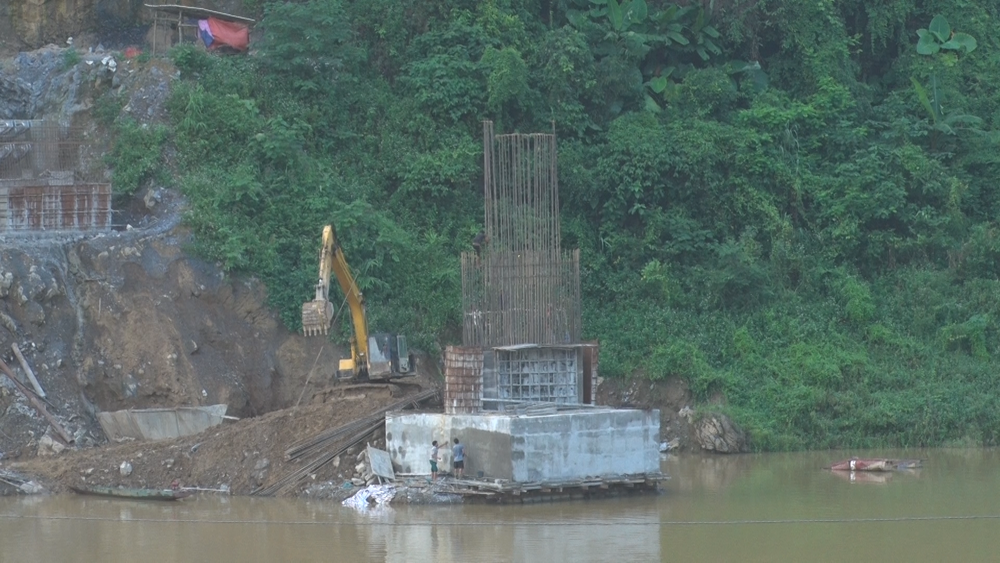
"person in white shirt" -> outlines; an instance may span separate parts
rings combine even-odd
[[[432,442],[432,447],[430,451],[430,458],[431,474],[432,480],[437,480],[438,469],[437,465],[439,458],[439,450],[438,443],[436,440]]]

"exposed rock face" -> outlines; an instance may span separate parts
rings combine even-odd
[[[30,47],[38,47],[48,42],[57,42],[62,43],[68,38],[94,26],[96,17],[97,0],[10,0],[10,16],[13,29],[18,38]]]
[[[63,69],[65,48],[50,47],[36,51],[20,53],[0,69],[0,119],[38,119],[51,116],[68,125],[72,122],[73,115],[85,107],[83,101],[88,94],[89,73],[95,72],[95,67],[83,64],[69,69]]]
[[[748,441],[745,432],[736,426],[728,416],[718,413],[711,413],[704,416],[695,423],[695,432],[696,438],[702,449],[719,453],[736,453],[748,451]]]

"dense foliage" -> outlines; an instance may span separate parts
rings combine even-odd
[[[995,444],[1000,436],[1000,280],[1000,193],[997,189],[1000,67],[999,1],[715,0],[681,6],[653,0],[311,0],[260,3],[264,39],[251,57],[216,58],[190,46],[171,53],[184,75],[170,101],[177,181],[192,202],[190,220],[202,251],[228,268],[261,275],[289,326],[296,327],[299,304],[311,295],[321,225],[334,221],[365,293],[374,327],[405,332],[428,350],[457,340],[460,317],[458,257],[481,224],[481,119],[494,119],[501,131],[558,131],[564,242],[582,250],[586,337],[602,340],[601,374],[618,377],[686,377],[701,404],[730,413],[751,432],[756,449],[892,445]],[[131,175],[151,173],[145,161]]]

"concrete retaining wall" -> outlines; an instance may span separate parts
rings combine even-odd
[[[475,478],[480,470],[488,478],[525,482],[548,480],[571,480],[576,478],[659,472],[659,411],[594,409],[535,416],[520,416],[497,413],[473,415],[419,414],[386,415],[387,448],[398,471],[405,473],[429,474],[429,457],[432,440],[437,440],[441,447],[441,469],[450,471],[452,465],[452,439],[457,436],[466,447],[466,476]]]
[[[545,416],[512,418],[512,443],[513,481],[528,482],[547,480],[566,480],[589,476],[633,474],[659,471],[659,411],[603,410],[599,411],[578,411]]]
[[[403,473],[430,474],[429,460],[432,440],[439,441],[441,461],[438,466],[444,471],[451,471],[453,438],[458,437],[466,447],[466,457],[465,472],[467,476],[476,476],[478,471],[500,478],[514,474],[511,459],[511,417],[496,415],[397,414],[389,413],[386,420],[386,438],[387,448],[397,470]]]

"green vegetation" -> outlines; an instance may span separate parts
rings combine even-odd
[[[68,48],[63,51],[61,65],[63,70],[67,70],[77,65],[81,59],[79,52],[74,48]]]
[[[168,136],[167,126],[142,124],[130,117],[123,117],[114,122],[115,142],[111,151],[105,158],[106,162],[112,169],[112,181],[116,195],[132,195],[149,179],[156,179],[162,183],[167,180],[167,172],[162,163],[162,152]],[[97,117],[106,121],[117,101],[109,95],[105,95],[106,100],[96,107]]]
[[[184,75],[170,99],[177,182],[193,203],[190,218],[202,252],[229,268],[260,275],[289,326],[296,327],[299,305],[311,295],[321,225],[334,221],[367,298],[373,327],[403,331],[430,350],[459,339],[460,277],[457,260],[481,222],[481,119],[494,119],[501,131],[559,131],[564,242],[582,250],[586,337],[602,340],[601,373],[615,377],[687,377],[698,399],[727,412],[750,431],[755,448],[767,450],[894,445],[996,444],[1000,432],[1000,247],[998,173],[1000,3],[965,0],[910,0],[905,2],[737,0],[680,6],[653,0],[312,0],[300,3],[260,2],[265,37],[255,56],[218,58],[187,47],[171,54]],[[129,150],[157,149],[159,136],[145,133]],[[154,169],[146,163],[125,174],[126,182],[140,181]]]

